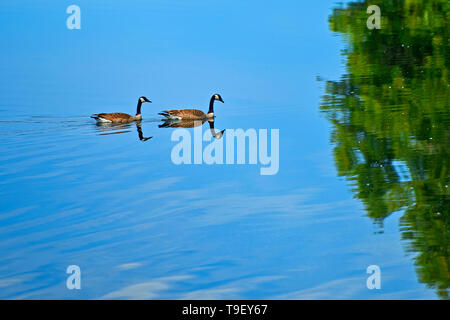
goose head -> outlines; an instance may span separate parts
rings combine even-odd
[[[144,96],[142,96],[139,98],[139,102],[142,103],[146,102],[151,103],[151,101]]]
[[[220,101],[220,102],[224,103],[224,102],[221,96],[219,95],[221,94],[214,94],[213,96],[214,100]]]

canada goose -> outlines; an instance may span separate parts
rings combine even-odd
[[[223,103],[224,102],[219,94],[214,94],[210,100],[208,113],[205,114],[203,111],[195,109],[166,110],[159,113],[159,114],[164,116],[169,119],[173,119],[194,120],[202,120],[212,118],[214,117],[214,113],[213,109],[214,101],[217,100]]]
[[[141,112],[141,107],[143,102],[152,102],[143,96],[142,96],[138,99],[136,115],[132,116],[128,114],[119,112],[113,113],[104,113],[94,114],[90,117],[97,120],[97,122],[116,123],[126,123],[142,119]]]

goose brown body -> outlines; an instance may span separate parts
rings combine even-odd
[[[118,123],[124,123],[131,122],[136,120],[140,120],[142,118],[139,114],[139,117],[135,116],[132,116],[128,114],[119,112],[114,112],[116,113],[102,113],[93,115],[93,116],[97,116],[98,118],[103,119],[109,122]]]
[[[182,109],[178,110],[166,110],[161,112],[160,114],[165,116],[169,118],[176,118],[186,120],[204,120],[209,117],[203,111],[195,109]]]

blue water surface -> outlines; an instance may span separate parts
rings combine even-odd
[[[0,58],[0,299],[389,299],[436,298],[434,291],[417,281],[412,256],[405,251],[399,230],[399,213],[388,217],[382,226],[372,223],[345,180],[337,177],[333,159],[329,124],[318,111],[324,84],[317,79],[338,79],[344,70],[341,38],[329,31],[328,18],[336,1],[288,1],[268,3],[257,1],[167,1],[75,1],[81,10],[81,30],[69,30],[66,25],[68,2],[7,0],[0,3],[0,30],[2,46]],[[274,175],[260,175],[261,164],[207,165],[175,165],[171,159],[173,128],[160,128],[160,111],[173,107],[197,107],[205,111],[212,93],[220,93],[226,103],[217,103],[215,125],[219,129],[279,129],[279,172]],[[132,113],[141,94],[154,102],[143,106],[142,133],[151,140],[140,142],[135,124],[115,130],[97,126],[89,116],[93,113],[118,111]],[[371,265],[381,266],[382,289],[368,290],[366,268]],[[81,290],[69,290],[66,286],[68,265],[78,265],[81,270]],[[201,130],[210,131],[206,123]]]

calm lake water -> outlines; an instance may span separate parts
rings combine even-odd
[[[367,2],[291,1],[263,6],[257,1],[116,1],[76,1],[81,10],[81,30],[66,28],[67,3],[15,1],[0,2],[2,48],[0,61],[0,299],[447,299],[450,285],[449,255],[450,141],[449,77],[447,1],[406,2],[378,1],[382,11],[381,30],[367,29]],[[161,128],[159,112],[168,108],[195,107],[206,111],[212,93],[220,93],[226,103],[215,103],[215,130],[279,129],[279,171],[273,175],[261,175],[261,161],[243,164],[174,164],[170,155],[177,142],[170,139],[176,128]],[[98,126],[89,115],[101,112],[135,112],[137,97],[144,95],[154,102],[142,106],[142,123],[117,126]],[[76,264],[81,269],[81,290],[68,290],[66,268]],[[367,289],[368,266],[377,265],[381,271],[381,289]],[[207,122],[200,129],[210,138]]]

